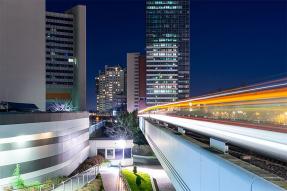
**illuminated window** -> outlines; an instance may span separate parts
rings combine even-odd
[[[123,149],[115,149],[115,159],[119,160],[123,159]]]
[[[107,159],[113,159],[114,157],[114,150],[112,149],[107,149]]]

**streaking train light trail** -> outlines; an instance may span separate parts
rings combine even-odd
[[[160,113],[164,114],[198,118],[220,120],[228,121],[245,122],[253,124],[256,124],[272,126],[280,126],[285,127],[287,124],[287,78],[283,79],[264,83],[257,85],[249,86],[250,88],[245,87],[210,95],[193,98],[186,100],[160,105],[152,106],[140,111],[139,114],[150,113]]]
[[[272,157],[282,161],[287,162],[287,78],[281,79],[245,87],[235,89],[208,95],[170,103],[149,107],[143,110],[139,111],[139,116],[147,117],[170,124],[187,129],[194,132],[223,140],[240,147],[256,151],[266,156]]]

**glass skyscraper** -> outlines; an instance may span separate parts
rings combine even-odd
[[[190,4],[189,0],[164,0],[160,1],[156,0],[147,0],[146,3],[146,69],[146,81],[147,99],[146,101],[148,105],[154,105],[173,101],[189,97],[189,84],[190,76],[189,72],[190,68]]]

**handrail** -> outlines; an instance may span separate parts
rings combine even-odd
[[[30,186],[20,189],[8,189],[8,191],[23,191],[30,188],[35,188],[35,190],[40,191],[73,191],[81,188],[87,184],[88,183],[95,179],[99,172],[99,165],[95,165],[90,168],[67,179],[58,184],[52,184],[50,188],[43,188],[47,185],[43,184],[42,184],[34,186]],[[3,189],[5,190],[5,186],[9,187],[11,185],[4,185]],[[77,181],[76,184],[75,186],[75,181]],[[1,191],[1,187],[0,189]]]
[[[132,191],[125,177],[120,170],[120,176],[122,179],[126,189],[128,190],[126,191]]]

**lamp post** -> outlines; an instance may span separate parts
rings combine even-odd
[[[121,168],[123,157],[124,159],[124,152],[126,145],[126,140],[119,140],[118,144],[119,142],[119,146],[122,150],[122,157],[119,164],[120,168]]]

